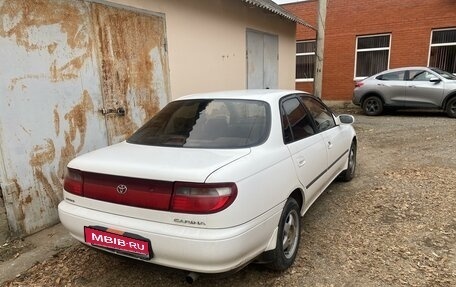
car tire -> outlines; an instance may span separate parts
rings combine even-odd
[[[278,271],[283,271],[290,267],[293,263],[297,254],[300,240],[300,232],[301,228],[300,219],[300,208],[297,202],[294,198],[288,198],[285,204],[280,220],[278,228],[276,248],[272,252],[271,257],[271,261],[267,266],[272,269]]]
[[[364,113],[369,116],[377,116],[383,113],[383,103],[381,99],[377,96],[369,96],[363,101],[363,105],[362,105]]]
[[[453,97],[453,98],[449,100],[446,106],[446,112],[448,116],[452,118],[456,118],[456,97]]]
[[[348,156],[348,164],[347,169],[346,169],[341,173],[339,177],[341,181],[347,182],[352,180],[354,178],[356,169],[356,168],[357,146],[356,141],[353,141],[350,147],[349,153]]]

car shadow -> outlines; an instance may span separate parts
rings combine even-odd
[[[412,117],[446,117],[446,116],[445,112],[437,110],[418,110],[420,109],[414,110],[416,109],[410,110],[401,110],[389,109],[385,109],[384,114],[385,115],[391,116]]]

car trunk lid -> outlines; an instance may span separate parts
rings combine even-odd
[[[241,149],[223,150],[176,148],[157,147],[132,144],[124,142],[83,155],[70,162],[68,166],[70,170],[78,171],[82,177],[82,196],[103,201],[130,206],[161,210],[169,209],[175,182],[204,183],[209,175],[218,169],[250,153],[250,148]]]

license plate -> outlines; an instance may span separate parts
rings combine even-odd
[[[94,246],[110,249],[112,251],[148,260],[152,257],[152,251],[151,244],[149,240],[138,235],[105,228],[96,226],[86,226],[84,229],[85,242]]]

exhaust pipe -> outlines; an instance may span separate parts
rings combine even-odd
[[[199,274],[194,272],[191,272],[187,274],[185,278],[186,282],[190,284],[194,283],[198,278],[199,276]]]

